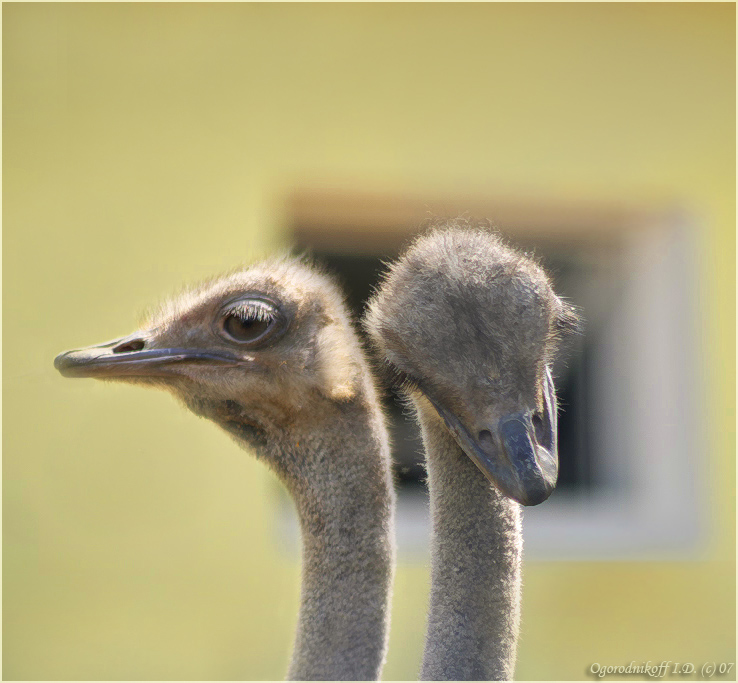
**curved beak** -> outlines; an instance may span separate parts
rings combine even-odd
[[[197,349],[175,348],[150,348],[150,340],[145,335],[135,334],[101,344],[65,352],[57,356],[54,361],[54,366],[64,377],[90,377],[111,379],[129,377],[151,377],[171,375],[173,365],[183,362],[198,362],[205,361],[228,365],[237,365],[240,359],[222,352],[202,351]]]
[[[536,505],[546,500],[555,488],[558,474],[557,429],[557,408],[555,390],[549,367],[545,371],[543,392],[544,406],[542,414],[524,410],[503,415],[495,425],[488,425],[474,434],[452,413],[442,406],[424,391],[424,395],[429,399],[461,447],[491,482],[505,495],[524,505]]]

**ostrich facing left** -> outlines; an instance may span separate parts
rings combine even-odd
[[[295,501],[302,535],[301,601],[292,660],[286,677],[293,680],[378,680],[385,657],[388,637],[389,609],[394,563],[394,499],[387,432],[367,363],[338,288],[328,277],[309,266],[293,259],[279,259],[256,265],[198,287],[162,306],[141,330],[114,341],[58,355],[54,365],[65,377],[87,377],[128,382],[167,389],[198,415],[214,421],[276,472]]]

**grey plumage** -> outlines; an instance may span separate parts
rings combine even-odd
[[[547,365],[552,360],[559,331],[575,324],[575,312],[555,295],[543,270],[531,259],[504,244],[498,236],[458,220],[439,227],[418,239],[390,268],[368,307],[364,324],[389,375],[401,387],[418,414],[426,453],[433,529],[431,543],[431,593],[427,633],[421,673],[422,680],[507,680],[513,677],[520,615],[522,537],[518,502],[537,505],[551,493],[557,473],[555,396]]]
[[[302,573],[301,604],[289,678],[307,680],[377,680],[386,655],[390,599],[394,563],[393,494],[387,433],[367,364],[338,289],[328,277],[296,260],[282,259],[257,265],[211,282],[177,297],[160,308],[138,332],[113,342],[60,355],[54,364],[65,375],[127,381],[166,388],[197,414],[215,422],[252,451],[278,474],[295,501],[302,531]]]

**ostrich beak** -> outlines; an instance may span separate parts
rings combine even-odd
[[[184,362],[206,362],[230,365],[236,365],[239,359],[226,353],[183,348],[151,348],[151,337],[146,334],[135,334],[101,344],[81,349],[64,352],[55,358],[54,366],[64,377],[88,377],[110,379],[132,377],[151,377],[171,375],[173,365]]]
[[[464,452],[470,457],[489,480],[505,495],[526,506],[540,504],[548,498],[556,485],[558,471],[556,395],[550,370],[546,368],[543,387],[544,409],[542,416],[535,416],[531,411],[525,410],[504,415],[494,427],[480,429],[476,436],[452,413],[444,408],[423,391],[444,421]]]

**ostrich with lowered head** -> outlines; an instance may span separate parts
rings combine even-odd
[[[54,364],[64,376],[118,380],[168,389],[196,414],[213,421],[275,470],[295,501],[302,533],[302,571],[301,602],[289,680],[377,680],[385,659],[394,558],[393,519],[394,502],[387,433],[365,358],[337,287],[326,276],[294,260],[284,259],[261,264],[202,285],[164,305],[141,330],[118,340],[58,355]]]
[[[421,237],[390,268],[368,308],[364,324],[393,380],[410,400],[420,423],[426,455],[432,519],[430,604],[421,680],[508,680],[513,676],[519,626],[522,540],[519,504],[534,505],[546,500],[556,484],[558,465],[556,440],[557,408],[550,367],[559,331],[576,325],[575,311],[555,295],[545,274],[535,262],[504,244],[498,236],[456,222]]]

